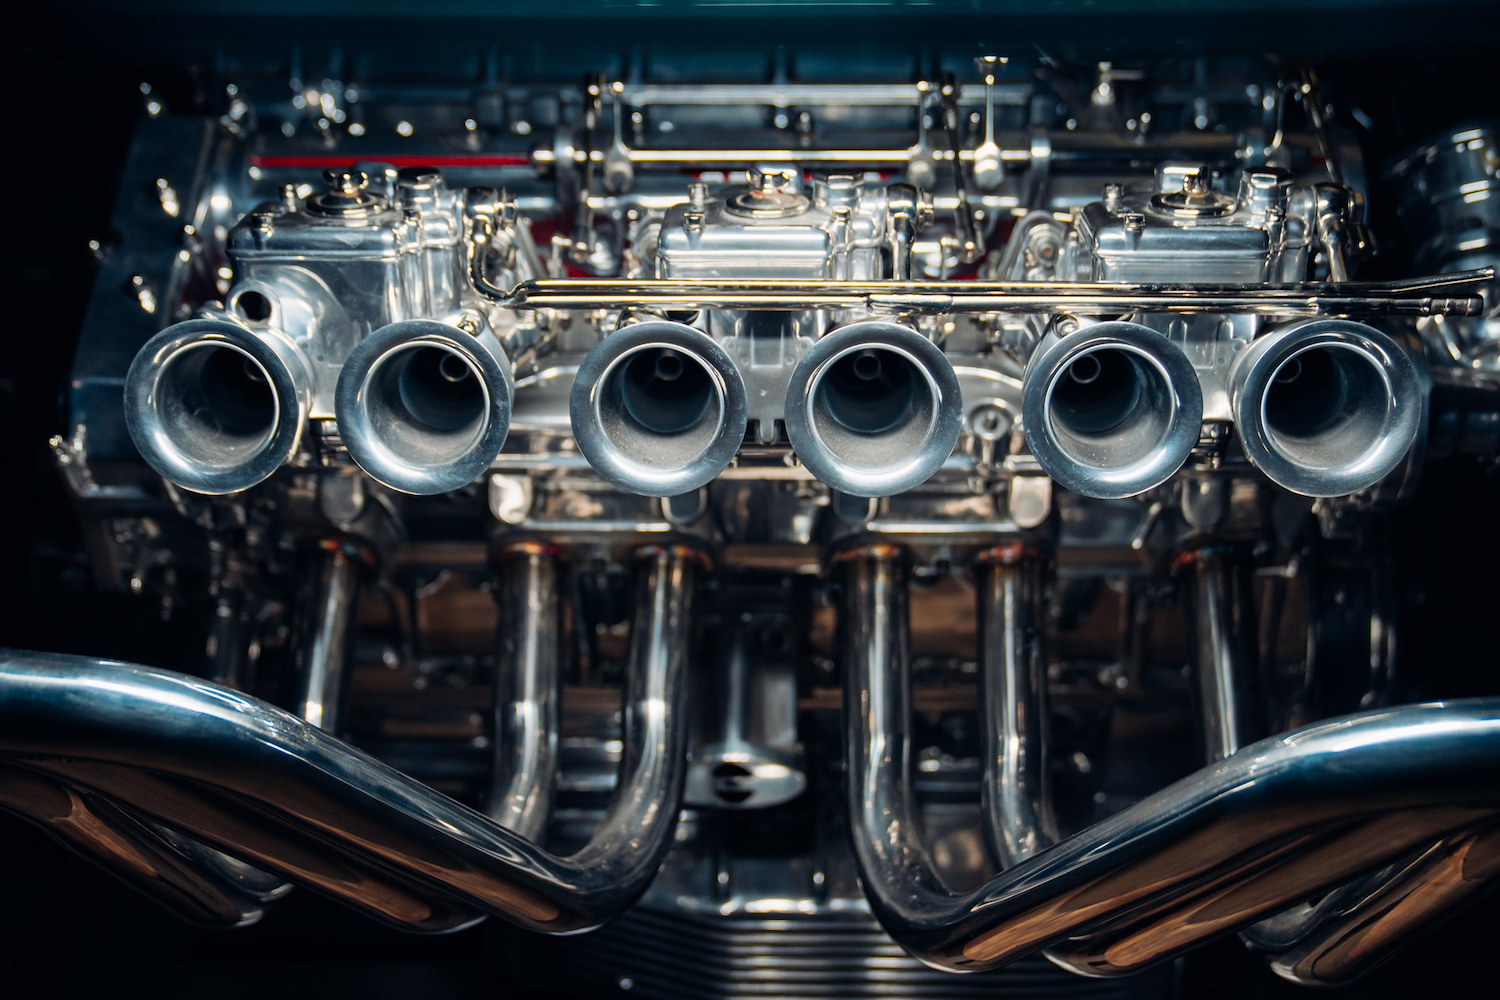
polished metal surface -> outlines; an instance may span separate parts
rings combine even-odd
[[[1447,836],[1492,824],[1500,810],[1500,707],[1491,700],[1408,706],[1323,722],[1251,746],[1082,832],[967,893],[953,893],[938,877],[922,838],[908,783],[910,704],[906,586],[899,550],[871,546],[843,556],[848,796],[853,847],[870,904],[889,933],[924,961],[957,971],[985,969],[1050,946],[1053,959],[1087,975],[1123,975],[1155,964]]]
[[[809,52],[788,20],[771,51],[743,60],[736,32],[685,57],[663,39],[576,76],[572,61],[417,61],[367,52],[356,31],[335,53],[246,61],[226,46],[169,112],[150,82],[108,234],[89,244],[99,269],[49,454],[79,522],[71,553],[39,540],[35,567],[64,567],[65,613],[98,626],[27,643],[204,666],[205,680],[113,662],[14,653],[0,665],[0,800],[193,922],[234,927],[276,904],[293,921],[312,890],[405,930],[451,931],[492,912],[527,929],[568,935],[622,915],[618,936],[567,943],[524,935],[508,975],[542,970],[579,995],[1129,995],[1151,1000],[1224,972],[1195,946],[1236,932],[1254,950],[1235,971],[1317,985],[1348,982],[1494,883],[1498,715],[1494,699],[1390,708],[1399,699],[1491,690],[1475,656],[1425,656],[1474,624],[1473,607],[1428,568],[1484,539],[1469,473],[1496,463],[1495,127],[1453,125],[1439,97],[1401,96],[1429,113],[1401,119],[1343,73],[1335,86],[1281,57],[1095,62],[932,46],[911,64]]]
[[[204,842],[400,927],[428,931],[454,930],[489,912],[534,930],[562,934],[596,926],[634,900],[655,873],[675,825],[685,766],[684,673],[689,655],[690,608],[699,554],[663,546],[644,554],[632,648],[620,795],[597,833],[579,853],[562,859],[288,714],[231,690],[171,672],[84,658],[10,653],[0,663],[0,754],[12,764],[118,802]]]
[[[1002,867],[1009,869],[1053,845],[1060,839],[1052,798],[1048,761],[1050,714],[1047,686],[1047,660],[1042,645],[1045,626],[1042,616],[1041,557],[1016,541],[986,553],[976,568],[983,695],[981,723],[985,731],[985,780],[982,786],[990,849]]]
[[[334,734],[338,733],[349,680],[350,662],[357,618],[361,568],[358,557],[336,543],[327,543],[314,558],[311,586],[305,600],[298,647],[295,653],[291,710],[312,725]]]
[[[559,711],[563,651],[557,551],[542,543],[520,543],[507,549],[499,559],[497,599],[500,607],[494,689],[494,763],[485,812],[498,823],[533,842],[542,843],[555,793],[558,749]]]
[[[668,280],[550,279],[524,282],[509,290],[479,283],[478,290],[512,309],[606,309],[610,308],[784,310],[795,309],[861,309],[921,312],[976,312],[1116,315],[1129,312],[1236,313],[1290,317],[1337,315],[1478,315],[1485,306],[1474,290],[1494,276],[1490,268],[1447,275],[1379,283],[1268,285],[1063,282],[896,282],[672,279]]]
[[[580,364],[569,403],[572,430],[579,450],[601,476],[629,493],[664,497],[685,494],[711,481],[732,461],[743,441],[748,417],[744,383],[732,360],[714,340],[684,324],[649,320],[608,335]]]
[[[217,878],[189,855],[184,855],[142,820],[103,797],[24,767],[0,767],[0,808],[32,822],[58,842],[88,856],[128,884],[192,923],[220,927],[243,927],[259,921],[264,908],[250,895],[237,892],[233,884]]]
[[[914,330],[897,324],[871,321],[843,327],[822,338],[798,363],[787,386],[786,431],[794,452],[816,478],[841,492],[863,497],[885,496],[908,491],[928,480],[951,455],[962,427],[963,401],[957,376],[942,350]]]
[[[1192,638],[1200,726],[1208,763],[1219,762],[1260,737],[1265,727],[1258,723],[1254,709],[1259,703],[1251,687],[1258,668],[1248,644],[1252,614],[1244,595],[1243,568],[1233,554],[1221,547],[1209,547],[1184,554],[1179,563],[1186,597],[1187,622]]]
[[[338,379],[334,402],[339,431],[351,457],[376,481],[407,494],[438,494],[466,486],[484,473],[502,449],[509,429],[514,384],[509,361],[493,333],[465,317],[469,329],[431,321],[410,321],[392,324],[373,332],[351,352]]]
[[[125,424],[142,458],[165,479],[187,490],[216,495],[238,492],[264,481],[285,463],[299,447],[310,402],[310,376],[300,350],[273,332],[258,333],[231,321],[202,319],[185,321],[160,332],[140,350],[125,377]]]
[[[1325,987],[1348,984],[1371,971],[1414,935],[1491,888],[1500,870],[1500,830],[1494,824],[1450,835],[1395,866],[1373,883],[1352,883],[1364,891],[1334,902],[1333,906],[1320,905],[1314,931],[1274,959],[1273,968],[1282,978],[1304,985]]]
[[[797,692],[795,666],[788,652],[764,649],[752,621],[723,627],[713,659],[694,680],[693,703],[702,706],[695,719],[696,735],[684,798],[686,805],[724,809],[767,809],[794,800],[809,787],[797,731]]]
[[[1133,496],[1163,483],[1182,467],[1197,442],[1203,417],[1203,393],[1191,364],[1179,347],[1148,328],[1133,323],[1113,322],[1089,326],[1042,343],[1029,362],[1025,374],[1022,419],[1027,441],[1040,466],[1060,485],[1086,496],[1109,499]]]
[[[1294,324],[1257,339],[1237,357],[1228,378],[1235,421],[1246,455],[1267,477],[1293,493],[1319,497],[1347,495],[1371,487],[1393,471],[1410,450],[1422,424],[1421,381],[1410,355],[1390,338],[1369,326],[1342,320],[1325,320]]]

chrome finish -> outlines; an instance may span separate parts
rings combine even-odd
[[[373,916],[412,930],[439,931],[468,925],[481,913],[490,912],[530,929],[560,934],[594,927],[630,904],[651,880],[672,837],[685,768],[684,708],[691,600],[699,554],[674,547],[645,551],[631,654],[620,793],[605,822],[583,850],[562,859],[283,711],[232,690],[171,672],[79,657],[8,652],[0,661],[0,758],[110,799],[283,877],[309,886]]]
[[[1379,880],[1352,883],[1356,891],[1336,900],[1333,893],[1319,908],[1316,932],[1272,960],[1272,969],[1284,979],[1308,986],[1338,986],[1358,979],[1386,960],[1412,936],[1494,886],[1493,879],[1500,874],[1500,828],[1493,824],[1452,834],[1390,869]]]
[[[794,799],[806,791],[808,780],[797,736],[797,682],[795,664],[790,655],[774,656],[754,648],[755,631],[747,621],[723,627],[713,662],[698,676],[692,702],[702,707],[695,720],[698,736],[694,744],[684,799],[689,806],[723,809],[766,809]]]
[[[425,320],[393,323],[372,333],[349,354],[335,389],[335,411],[340,434],[351,456],[370,477],[393,489],[410,494],[437,494],[459,489],[483,475],[500,452],[508,433],[514,385],[509,361],[492,331],[474,324],[472,330]]]
[[[1009,869],[1055,844],[1061,838],[1053,807],[1048,766],[1049,701],[1047,687],[1047,664],[1042,645],[1045,624],[1041,612],[1040,558],[1016,542],[984,554],[976,569],[977,580],[982,698],[980,716],[985,752],[985,776],[982,788],[990,849],[1003,868]]]
[[[0,808],[34,823],[59,843],[92,858],[99,866],[192,923],[217,927],[243,927],[257,922],[265,912],[257,900],[240,892],[176,849],[146,823],[101,796],[22,766],[0,766]]]
[[[898,550],[869,546],[843,554],[842,647],[846,671],[846,751],[849,771],[848,798],[854,854],[870,904],[887,931],[922,961],[959,972],[990,968],[1042,949],[1074,971],[1092,975],[1122,975],[1143,969],[1455,833],[1493,823],[1500,815],[1500,701],[1492,699],[1408,706],[1335,719],[1256,743],[1059,844],[967,893],[952,893],[937,876],[924,845],[908,782],[910,705],[905,584]]]
[[[543,842],[556,785],[559,724],[559,698],[563,654],[557,552],[542,543],[519,543],[505,550],[498,564],[497,579],[500,614],[494,687],[494,763],[486,811],[497,823],[534,842]]]
[[[1252,707],[1258,704],[1250,687],[1257,669],[1247,643],[1253,633],[1235,558],[1223,548],[1205,548],[1188,553],[1181,559],[1187,621],[1193,644],[1200,724],[1209,763],[1220,761],[1256,739],[1264,727],[1256,724]]]
[[[1389,172],[1401,186],[1398,210],[1413,251],[1413,266],[1438,271],[1495,264],[1500,258],[1500,132],[1493,122],[1457,129],[1403,157]],[[1492,372],[1500,371],[1500,289],[1493,281],[1481,291],[1488,305],[1481,319],[1430,321],[1422,332],[1436,358],[1459,366]]]
[[[951,455],[963,424],[962,400],[957,375],[942,350],[912,329],[897,324],[872,321],[846,326],[822,338],[798,363],[788,382],[785,421],[787,434],[795,454],[816,478],[841,492],[863,497],[889,496],[909,490],[928,480]]]
[[[1391,583],[1412,570],[1408,527],[1452,547],[1478,508],[1455,492],[1453,534],[1423,525],[1436,484],[1472,461],[1493,465],[1500,435],[1496,294],[1497,157],[1493,123],[1444,131],[1381,175],[1343,125],[1383,128],[1394,108],[1344,85],[1371,72],[1343,59],[1340,115],[1281,61],[1214,57],[1080,66],[1018,51],[973,62],[935,37],[910,67],[841,60],[791,42],[748,62],[714,44],[682,62],[658,45],[567,84],[506,77],[505,51],[415,79],[412,60],[355,47],[247,62],[228,46],[169,115],[153,91],[123,169],[109,231],[91,244],[98,272],[66,388],[67,424],[47,443],[81,523],[62,615],[98,617],[101,650],[118,625],[173,652],[204,637],[206,681],[117,664],[16,655],[0,671],[0,798],[193,920],[234,926],[298,883],[407,930],[448,931],[495,912],[528,928],[570,933],[623,913],[640,937],[537,946],[513,972],[543,967],[565,992],[981,994],[1171,995],[1176,972],[1097,983],[1235,932],[1291,980],[1341,982],[1494,881],[1495,701],[1366,713],[1254,745],[1257,736],[1475,676],[1473,666],[1414,662],[1445,602],[1395,616]],[[1305,352],[1269,357],[1310,330],[1342,332],[1316,348],[1342,395],[1296,392]],[[1145,801],[1205,751],[1190,739],[1163,755],[1139,738],[1185,732],[1200,714],[1210,767]],[[721,554],[705,586],[704,643],[686,626],[703,551]],[[1403,99],[1403,135],[1447,121]],[[1058,825],[1119,813],[1063,842]],[[140,451],[117,427],[123,386]]]
[[[316,555],[310,590],[306,596],[294,655],[292,711],[310,724],[334,734],[338,732],[347,688],[353,639],[358,616],[360,568],[358,560],[336,543],[331,543]]]
[[[1265,476],[1294,493],[1323,497],[1348,495],[1371,487],[1395,469],[1411,449],[1423,421],[1422,386],[1410,355],[1388,336],[1368,326],[1344,320],[1323,320],[1295,324],[1258,338],[1238,356],[1229,374],[1229,392],[1238,434],[1247,456]]]
[[[1182,349],[1148,328],[1132,323],[1112,322],[1089,326],[1053,340],[1043,342],[1026,367],[1021,418],[1027,441],[1040,466],[1059,484],[1082,495],[1100,498],[1126,498],[1160,485],[1180,469],[1197,443],[1203,415],[1203,398],[1196,374]]]
[[[970,312],[1111,315],[1141,312],[1162,312],[1178,314],[1231,313],[1287,317],[1339,315],[1479,315],[1484,302],[1473,292],[1494,276],[1491,267],[1471,271],[1381,283],[1311,283],[1279,285],[981,281],[862,281],[773,279],[548,279],[522,282],[510,290],[476,279],[477,290],[510,309],[726,309],[749,310],[862,309],[922,313]]]
[[[710,482],[730,464],[744,439],[748,419],[745,386],[732,360],[714,340],[693,328],[667,321],[646,321],[609,335],[585,358],[574,381],[569,406],[572,429],[579,450],[600,475],[623,490],[641,495],[666,497],[688,493]]]
[[[167,481],[193,492],[216,495],[238,492],[264,481],[293,456],[301,439],[310,403],[310,375],[301,351],[272,331],[259,333],[227,320],[197,319],[173,325],[149,340],[133,360],[125,379],[125,421],[132,440],[148,464]]]

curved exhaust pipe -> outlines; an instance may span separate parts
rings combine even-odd
[[[962,891],[946,886],[928,852],[910,785],[911,707],[906,569],[902,551],[889,545],[871,544],[842,552],[841,656],[844,664],[848,808],[858,876],[874,913],[891,936],[928,965],[955,971],[989,970],[1043,949],[1054,962],[1087,975],[1114,976],[1135,973],[1418,851],[1500,823],[1500,698],[1384,708],[1319,723],[1255,743],[1006,870],[983,885]],[[1419,915],[1393,909],[1364,911],[1360,932],[1394,942],[1462,902],[1462,893],[1435,893]],[[1482,856],[1465,871],[1493,885],[1499,844],[1481,839]],[[1341,954],[1339,974],[1348,976],[1376,954]]]
[[[1255,339],[1236,359],[1229,376],[1230,399],[1240,439],[1249,460],[1269,478],[1291,492],[1314,497],[1344,496],[1371,487],[1395,469],[1411,448],[1421,425],[1423,407],[1419,375],[1409,355],[1390,337],[1364,324],[1338,318],[1298,323]]]
[[[442,322],[418,320],[393,323],[374,331],[351,352],[342,369],[335,392],[335,414],[341,437],[352,458],[371,478],[394,490],[415,495],[439,494],[462,488],[485,474],[500,451],[508,434],[514,386],[510,363],[494,334],[486,328],[470,333]]]
[[[664,497],[693,492],[718,476],[732,461],[742,443],[748,421],[747,394],[739,372],[727,354],[707,334],[673,321],[646,321],[610,334],[590,352],[578,369],[570,399],[571,426],[580,452],[600,475],[619,488],[638,495]]]
[[[57,806],[9,792],[11,770],[41,775],[48,795],[58,786],[128,810],[131,816],[163,826],[406,930],[434,933],[467,927],[487,912],[541,933],[567,934],[597,927],[635,902],[655,876],[673,840],[687,771],[687,697],[696,581],[708,558],[698,549],[664,543],[637,552],[638,580],[626,674],[618,793],[586,846],[561,857],[292,715],[238,691],[182,674],[76,656],[0,651],[0,809],[37,819],[38,809]],[[165,872],[166,857],[152,840],[152,854],[136,867],[160,871],[155,898],[190,916],[229,924],[239,918],[212,892],[201,865]],[[77,822],[52,834],[99,862],[118,867],[125,856],[114,826]]]
[[[1136,495],[1163,483],[1180,469],[1197,443],[1202,422],[1203,400],[1198,378],[1184,352],[1161,334],[1133,322],[1104,322],[1043,343],[1033,355],[1024,374],[1022,415],[1025,438],[1039,464],[1057,484],[1086,497],[1117,499]]]
[[[957,376],[942,349],[914,330],[891,322],[873,321],[849,325],[824,336],[797,364],[788,383],[785,414],[787,436],[798,458],[817,479],[841,492],[864,497],[891,496],[913,488],[928,480],[951,455],[962,427],[962,400]]]
[[[307,364],[299,349],[273,332],[259,333],[229,320],[195,319],[169,326],[147,342],[133,360],[126,377],[124,395],[126,428],[143,458],[164,479],[188,491],[212,495],[236,493],[264,481],[295,454],[310,407],[311,381]]]

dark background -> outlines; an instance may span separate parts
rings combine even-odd
[[[6,514],[0,549],[0,646],[141,657],[175,639],[128,598],[95,593],[86,584],[77,528],[45,442],[64,427],[61,396],[92,277],[87,241],[107,232],[119,168],[140,110],[139,82],[148,78],[175,108],[192,104],[195,74],[223,51],[282,51],[291,44],[343,43],[413,53],[414,64],[442,58],[451,39],[485,38],[513,47],[541,71],[553,52],[627,47],[830,44],[861,54],[969,39],[1009,52],[1036,45],[1083,59],[1230,51],[1269,51],[1314,61],[1333,90],[1354,93],[1381,117],[1368,157],[1375,164],[1448,124],[1494,115],[1500,99],[1496,21],[1488,4],[1227,2],[973,3],[843,9],[834,4],[720,9],[555,2],[544,5],[448,3],[218,3],[205,15],[186,3],[63,5],[12,22],[4,48],[8,245],[5,328],[0,334],[0,499]],[[0,819],[0,991],[19,998],[145,989],[160,997],[547,995],[552,946],[489,925],[439,939],[388,932],[300,890],[252,929],[210,934],[185,927],[14,819]],[[1466,459],[1430,463],[1417,502],[1395,516],[1401,569],[1401,676],[1411,698],[1496,693],[1495,616],[1500,610],[1500,479]],[[1488,960],[1500,914],[1494,898],[1434,930],[1363,983],[1331,995],[1396,998],[1493,995]],[[1231,938],[1198,952],[1184,965],[1183,996],[1221,999],[1307,995],[1278,981]],[[1404,247],[1387,245],[1376,269],[1399,269]]]

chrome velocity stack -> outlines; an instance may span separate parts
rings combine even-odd
[[[1370,326],[1348,320],[1332,319],[1301,322],[1256,339],[1237,357],[1228,379],[1233,413],[1246,455],[1267,477],[1291,492],[1315,497],[1347,495],[1372,486],[1396,468],[1410,450],[1420,427],[1424,405],[1420,380],[1411,358],[1394,340]]]
[[[486,328],[473,333],[440,322],[419,320],[393,323],[375,331],[351,352],[342,370],[335,393],[335,412],[340,434],[351,456],[368,475],[386,486],[405,493],[424,495],[443,493],[466,486],[487,471],[504,444],[509,428],[513,391],[511,366],[494,334]]]
[[[961,395],[955,371],[942,350],[915,330],[890,322],[871,321],[846,326],[822,338],[798,363],[788,384],[785,417],[788,438],[799,459],[816,478],[841,492],[868,497],[890,496],[910,489],[929,479],[951,455],[962,426]]]
[[[1161,484],[1181,468],[1197,442],[1202,420],[1202,390],[1185,353],[1161,334],[1135,323],[1107,321],[1043,343],[1029,361],[1024,377],[1022,412],[1026,439],[1041,467],[1061,486],[1085,496],[1114,499],[1135,495]]]
[[[310,404],[310,381],[307,365],[297,348],[273,332],[256,332],[229,320],[199,319],[175,324],[153,337],[137,354],[127,374],[124,391],[126,426],[137,448],[150,466],[169,482],[192,492],[219,495],[241,491],[264,481],[296,452]]]
[[[728,355],[710,337],[690,327],[669,321],[647,321],[606,336],[580,364],[570,398],[571,425],[579,450],[598,473],[619,488],[644,496],[672,496],[690,492],[710,482],[730,464],[743,441],[748,419],[746,393],[742,378]]]

